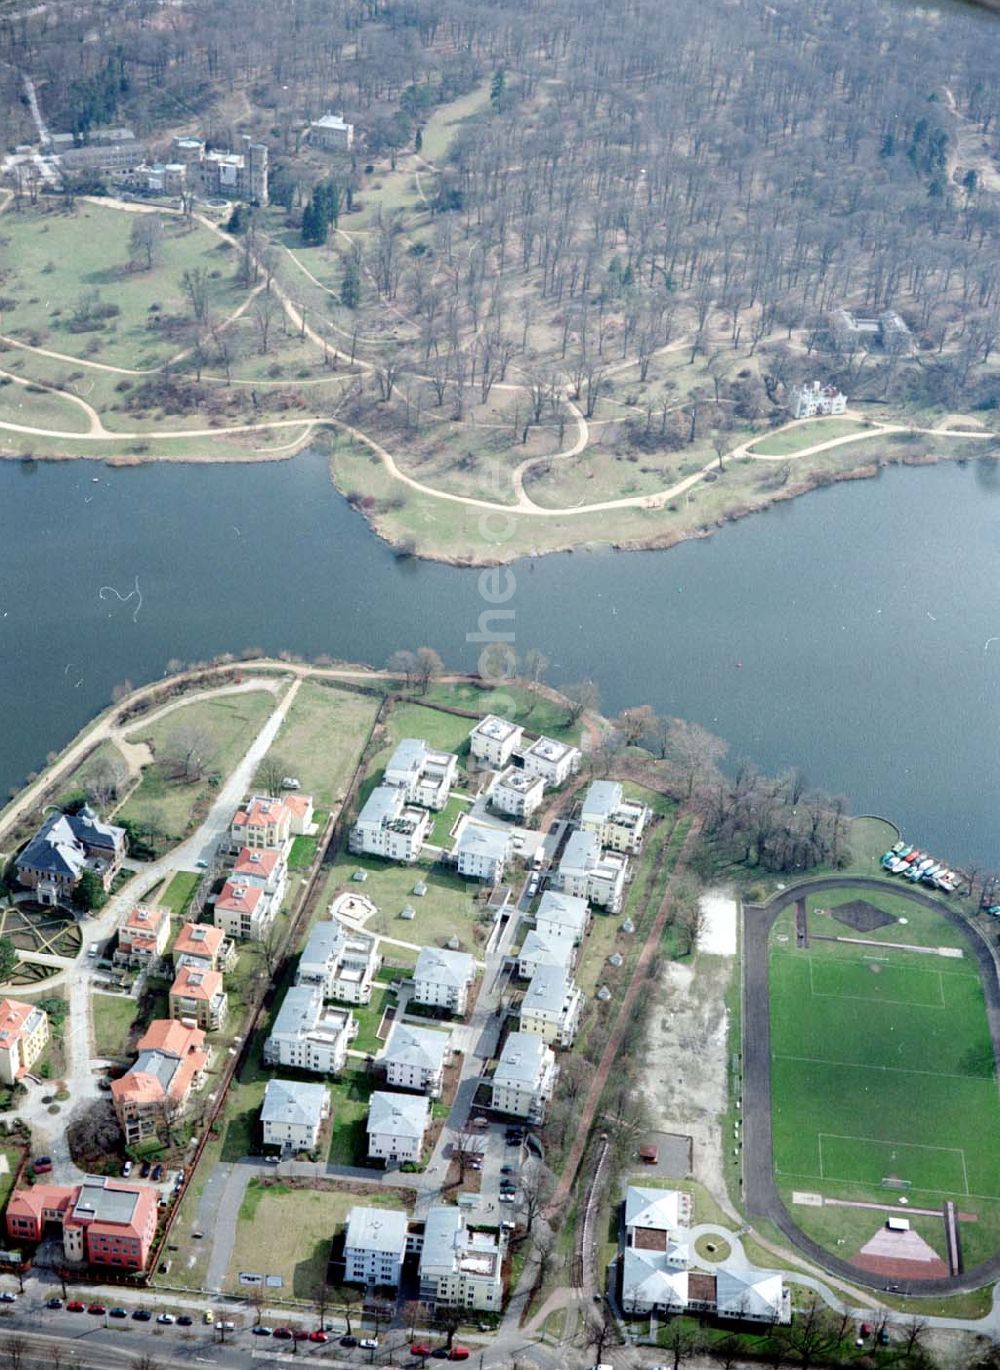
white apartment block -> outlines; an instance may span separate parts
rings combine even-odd
[[[420,1161],[425,1133],[430,1121],[431,1105],[427,1096],[376,1091],[370,1095],[367,1125],[369,1159],[381,1159],[389,1165]]]
[[[525,771],[541,777],[547,786],[557,787],[563,784],[578,771],[581,763],[581,751],[576,747],[542,736],[523,751],[523,762]]]
[[[427,1211],[419,1266],[420,1300],[438,1306],[449,1306],[485,1311],[500,1311],[502,1304],[502,1254],[497,1231],[469,1230],[464,1212],[454,1205],[434,1205]]]
[[[328,1088],[324,1084],[275,1079],[267,1081],[260,1117],[264,1146],[278,1146],[284,1151],[310,1151],[315,1148],[323,1121],[330,1115],[330,1100]]]
[[[399,1287],[401,1269],[407,1248],[408,1222],[407,1214],[400,1210],[354,1206],[348,1215],[344,1252],[346,1282],[375,1287]]]
[[[592,904],[604,907],[613,913],[620,911],[623,900],[625,883],[628,871],[628,858],[623,853],[602,851],[597,834],[578,830],[571,835],[566,845],[558,870],[557,877],[563,893],[585,899]]]
[[[358,1031],[358,1024],[349,1010],[324,1006],[322,989],[314,986],[302,985],[290,988],[272,1025],[270,1034],[264,1044],[263,1055],[265,1064],[292,1067],[312,1073],[327,1075],[338,1075],[344,1068],[349,1044]]]
[[[541,805],[544,794],[545,782],[541,776],[533,774],[514,766],[509,766],[496,777],[489,791],[489,798],[493,807],[500,812],[522,819],[529,818]]]
[[[554,1053],[540,1036],[520,1031],[508,1036],[491,1082],[491,1107],[498,1112],[523,1118],[534,1123],[541,1123],[544,1119],[546,1108],[553,1092],[557,1070]]]
[[[590,915],[586,899],[558,891],[546,890],[542,895],[535,918],[535,926],[537,931],[559,936],[571,936],[575,945],[580,945],[586,932]]]
[[[414,1026],[397,1020],[393,1025],[384,1049],[378,1060],[385,1067],[387,1083],[394,1088],[419,1090],[434,1098],[441,1094],[444,1069],[450,1057],[450,1033]]]
[[[357,1004],[367,1004],[371,998],[374,979],[381,965],[377,936],[346,928],[337,920],[324,920],[314,924],[299,960],[296,976],[296,985],[310,985],[320,988],[324,998]]]
[[[522,978],[530,980],[542,966],[553,966],[568,972],[572,970],[575,960],[575,945],[571,935],[562,935],[541,931],[536,928],[528,932],[518,954],[518,975]]]
[[[480,721],[470,733],[470,754],[474,758],[497,771],[508,765],[515,750],[520,748],[523,735],[523,727],[493,715],[488,715]]]
[[[841,414],[845,412],[847,407],[847,396],[834,386],[830,385],[823,386],[819,381],[805,382],[791,393],[793,417],[797,419],[812,417],[819,415],[823,416]]]
[[[406,738],[400,742],[385,768],[383,784],[401,788],[408,802],[436,811],[443,809],[447,803],[457,770],[457,755],[432,750],[423,739]]]
[[[567,1048],[572,1045],[582,1013],[583,992],[577,987],[568,971],[558,966],[540,966],[534,973],[520,1005],[520,1030],[539,1036],[547,1043]]]
[[[444,1009],[457,1016],[465,1015],[468,999],[468,992],[475,979],[475,960],[469,953],[424,946],[419,953],[413,975],[413,1000],[417,1003]]]
[[[595,833],[603,848],[621,852],[640,852],[643,836],[652,811],[641,803],[625,798],[621,784],[610,781],[595,781],[589,787],[582,804],[580,826],[585,831]]]
[[[506,829],[482,825],[467,819],[461,824],[454,853],[456,860],[458,873],[468,878],[473,878],[496,884],[502,880],[512,849],[512,833]]]
[[[364,853],[412,863],[419,856],[431,825],[431,818],[428,809],[407,805],[405,789],[385,784],[375,788],[369,796],[350,831],[348,846],[352,853]]]

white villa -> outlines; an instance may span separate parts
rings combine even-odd
[[[322,989],[308,985],[299,985],[289,989],[264,1044],[263,1059],[266,1064],[286,1066],[317,1074],[336,1075],[344,1069],[348,1045],[358,1031],[358,1024],[349,1010],[324,1006]]]
[[[407,1250],[408,1216],[401,1210],[355,1206],[348,1215],[344,1251],[346,1282],[378,1287],[398,1287],[402,1264]]]
[[[543,800],[545,785],[543,778],[515,766],[509,766],[496,776],[489,791],[490,804],[500,812],[521,819],[529,818],[540,806]]]
[[[475,960],[469,953],[425,946],[419,953],[413,975],[414,988],[413,995],[414,1002],[444,1009],[457,1016],[462,1016],[466,1011],[469,990],[475,979]]]
[[[572,745],[541,736],[523,751],[524,768],[528,773],[540,776],[548,787],[558,787],[578,772],[581,762],[581,751]]]
[[[432,750],[423,739],[406,738],[400,742],[385,768],[383,780],[384,785],[398,787],[403,790],[407,802],[438,811],[445,808],[457,770],[457,755]]]
[[[467,820],[461,824],[455,849],[458,873],[469,878],[476,878],[495,885],[502,880],[512,849],[512,833],[506,829],[489,827]]]
[[[568,1048],[572,1045],[582,1012],[583,995],[567,970],[559,966],[542,965],[535,972],[520,1005],[520,1031],[540,1036],[546,1043]]]
[[[613,781],[595,781],[589,787],[583,801],[580,818],[580,826],[584,831],[596,834],[602,847],[621,852],[637,852],[641,850],[644,831],[651,816],[651,810],[643,804],[625,798],[621,784]]]
[[[523,735],[523,727],[493,715],[489,715],[479,721],[470,733],[470,754],[474,758],[497,771],[508,765],[515,750],[520,748]]]
[[[557,1071],[554,1052],[539,1036],[522,1031],[509,1034],[491,1081],[491,1105],[494,1110],[526,1119],[534,1123],[543,1122],[547,1104],[553,1092]]]
[[[406,862],[415,862],[420,853],[431,825],[431,818],[427,809],[407,804],[405,791],[400,787],[384,784],[375,788],[370,794],[349,833],[349,850],[355,854],[366,853]]]
[[[441,1093],[444,1069],[450,1057],[450,1033],[411,1025],[397,1020],[392,1027],[384,1049],[378,1059],[385,1068],[387,1084],[395,1088],[419,1090],[435,1098]]]
[[[265,1146],[278,1146],[284,1151],[309,1151],[315,1148],[322,1123],[330,1115],[330,1096],[325,1084],[272,1079],[267,1084],[260,1116]]]
[[[590,917],[586,898],[547,889],[542,895],[535,918],[536,931],[562,936],[571,936],[576,946],[582,943]]]
[[[370,1002],[374,978],[381,964],[377,937],[361,931],[345,928],[338,920],[323,920],[314,925],[300,957],[296,975],[296,985],[319,986],[324,998],[362,1005]]]
[[[628,858],[623,854],[615,852],[603,852],[597,834],[578,830],[571,835],[566,845],[558,870],[558,880],[564,893],[585,899],[589,902],[606,908],[611,912],[618,912],[622,904],[626,877],[628,870]]]
[[[425,1133],[430,1121],[430,1101],[425,1095],[403,1094],[376,1090],[370,1095],[367,1125],[369,1159],[381,1159],[389,1165],[420,1161]]]
[[[841,414],[845,412],[847,407],[847,396],[833,385],[823,385],[818,380],[804,383],[791,391],[792,411],[794,419]]]

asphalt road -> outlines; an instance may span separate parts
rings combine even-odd
[[[768,938],[779,912],[808,893],[858,887],[886,892],[886,881],[868,877],[844,876],[799,882],[778,893],[764,906],[745,905],[743,948],[743,1173],[746,1214],[768,1219],[816,1265],[856,1285],[880,1291],[888,1289],[885,1278],[861,1269],[827,1251],[799,1229],[781,1198],[774,1181],[770,1083],[770,1017],[768,983]],[[944,907],[939,900],[905,884],[896,892],[942,915],[968,935],[978,959],[997,1069],[1000,1073],[1000,985],[993,953],[979,932],[960,915]],[[913,1295],[948,1295],[977,1289],[1000,1279],[1000,1253],[959,1276],[929,1280],[900,1281],[891,1287],[899,1293]]]

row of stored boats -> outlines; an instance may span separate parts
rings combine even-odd
[[[961,880],[961,876],[919,849],[899,841],[880,858],[883,868],[893,874],[899,874],[913,883],[924,883],[947,893],[954,892]]]

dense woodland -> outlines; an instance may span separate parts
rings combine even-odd
[[[0,22],[0,97],[10,142],[34,136],[23,77],[33,79],[49,126],[86,133],[100,123],[126,121],[155,146],[178,131],[199,131],[223,146],[245,130],[269,141],[278,214],[240,219],[259,263],[275,227],[293,228],[304,245],[326,242],[339,262],[339,306],[356,313],[369,336],[389,311],[409,324],[376,353],[377,368],[342,405],[343,416],[385,440],[412,433],[412,406],[458,422],[512,378],[524,387],[511,418],[512,441],[525,444],[533,424],[556,427],[565,397],[589,420],[612,390],[611,372],[632,360],[631,387],[603,440],[640,451],[676,451],[711,433],[722,461],[727,429],[783,415],[792,383],[819,374],[861,401],[985,414],[1000,409],[1000,255],[996,248],[1000,183],[1000,44],[996,18],[966,6],[934,9],[895,0],[774,0],[632,0],[612,7],[589,0],[400,0],[292,0],[270,7],[253,0],[97,0],[31,7]],[[436,108],[478,88],[490,95],[436,163],[422,163],[420,216],[389,202],[363,232],[351,233],[351,214],[400,155],[420,155],[422,127]],[[359,131],[354,152],[318,160],[302,143],[308,120],[328,109],[343,110]],[[897,309],[911,332],[897,347],[832,327],[831,311],[841,304],[870,315]],[[657,369],[657,349],[684,345],[693,378],[681,383]],[[211,347],[195,339],[197,371]]]

